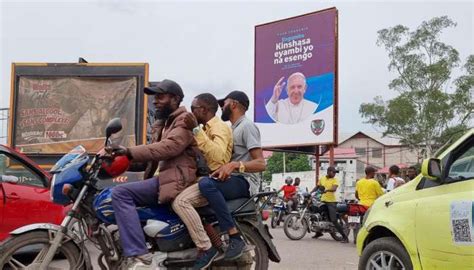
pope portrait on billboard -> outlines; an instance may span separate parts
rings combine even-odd
[[[266,105],[267,112],[274,121],[285,124],[293,124],[298,123],[307,118],[315,112],[318,106],[318,104],[312,101],[305,99],[304,95],[307,89],[306,78],[304,74],[300,72],[292,73],[285,82],[285,77],[280,78],[274,87],[272,96]],[[280,95],[284,88],[288,96],[286,99],[280,99]]]

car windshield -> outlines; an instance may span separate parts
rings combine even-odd
[[[81,145],[79,145],[74,148],[60,159],[56,163],[51,170],[52,173],[54,173],[62,170],[68,166],[68,165],[72,164],[76,161],[81,159],[87,156],[87,153],[85,148]]]
[[[465,152],[458,159],[454,161],[450,168],[448,177],[452,179],[458,180],[473,179],[474,177],[474,145],[471,144]]]

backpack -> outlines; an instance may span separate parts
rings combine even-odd
[[[199,149],[198,147],[192,147],[195,154],[197,170],[196,172],[196,176],[200,177],[205,176],[210,176],[208,175],[212,172],[211,171],[207,163],[207,161],[202,153]]]

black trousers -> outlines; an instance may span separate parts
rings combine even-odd
[[[330,221],[333,223],[337,231],[345,238],[347,238],[347,236],[344,232],[342,226],[338,223],[337,216],[337,203],[335,202],[325,202],[328,208],[328,212]]]

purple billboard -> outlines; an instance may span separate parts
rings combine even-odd
[[[262,134],[262,143],[264,147],[277,146],[293,146],[327,144],[336,143],[337,109],[337,9],[333,8],[287,19],[255,26],[255,107],[254,119]]]

